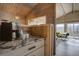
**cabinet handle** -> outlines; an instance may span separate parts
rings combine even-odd
[[[35,46],[30,47],[28,50],[31,50],[37,47]]]

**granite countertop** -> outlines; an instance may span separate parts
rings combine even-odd
[[[25,47],[21,45],[21,40],[15,40],[14,43],[15,46],[12,45],[12,41],[8,42],[0,42],[0,54],[4,54],[17,49],[20,48]],[[28,38],[26,41],[25,46],[26,46],[35,42],[40,38],[36,38],[34,37],[32,38]],[[16,49],[13,49],[14,48]]]

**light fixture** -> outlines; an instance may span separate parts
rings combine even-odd
[[[20,19],[20,17],[19,16],[15,16],[15,19]]]

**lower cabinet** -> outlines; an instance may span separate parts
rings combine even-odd
[[[44,56],[44,47],[42,47],[38,49],[27,55],[25,56]]]

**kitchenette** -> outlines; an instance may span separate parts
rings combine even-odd
[[[12,3],[8,4],[10,3],[1,3],[0,6],[0,56],[48,56],[55,55],[55,35],[54,37],[55,33],[55,28],[54,24],[55,20],[54,22],[55,16],[55,4],[51,3],[53,4],[47,4],[49,3],[44,4],[40,3],[41,4],[37,3]]]
[[[26,31],[28,27],[29,26],[22,26],[19,24],[15,22],[7,21],[5,21],[5,20],[1,22],[0,29],[1,29],[0,32],[1,33],[0,38],[0,56],[44,56],[44,43],[45,45],[44,40],[46,38],[39,36],[35,36],[30,34],[29,31]]]

